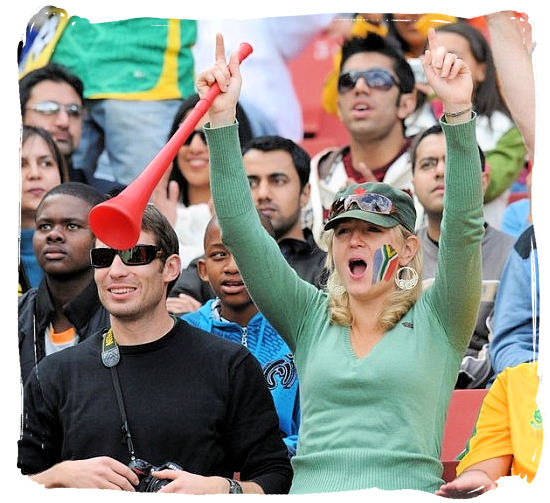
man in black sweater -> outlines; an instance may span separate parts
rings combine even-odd
[[[206,333],[170,316],[165,305],[166,292],[180,272],[177,237],[168,221],[150,204],[144,212],[138,244],[129,250],[117,251],[98,241],[90,254],[100,300],[110,314],[110,328],[73,347],[44,358],[31,375],[24,389],[24,424],[19,446],[18,465],[23,473],[47,487],[76,487],[144,490],[140,481],[149,476],[161,491],[197,494],[222,493],[287,493],[292,475],[285,447],[280,435],[277,416],[261,370],[255,359],[245,348]],[[128,465],[144,465],[141,460],[161,470],[131,469]],[[241,483],[233,479],[234,472],[240,472]]]

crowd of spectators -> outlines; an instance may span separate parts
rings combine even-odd
[[[534,154],[534,84],[530,25],[525,16],[507,10],[473,20],[434,14],[337,14],[231,21],[140,18],[95,24],[54,7],[40,10],[18,51],[20,100],[22,117],[19,290],[19,349],[25,413],[17,463],[23,473],[48,487],[65,484],[85,467],[65,462],[85,459],[94,476],[86,479],[87,487],[140,488],[144,473],[126,466],[135,459],[130,432],[136,426],[137,449],[150,453],[153,479],[168,483],[165,492],[317,492],[378,487],[386,489],[416,488],[448,497],[470,497],[494,488],[499,477],[514,474],[535,475],[538,462],[527,461],[531,448],[540,453],[542,421],[536,405],[539,309],[538,257],[531,211],[531,189]],[[153,191],[137,247],[107,254],[86,221],[90,208],[127,188],[177,130],[203,94],[208,67],[221,68],[240,40],[249,41],[255,52],[242,66],[242,88],[233,74],[214,106],[195,126]],[[308,155],[299,105],[288,65],[320,33],[339,44],[319,99],[319,112],[337,115],[349,140]],[[445,414],[452,388],[490,388],[454,481],[444,484],[438,457]],[[195,462],[163,435],[150,402],[142,418],[136,405],[150,400],[151,384],[142,398],[131,379],[139,367],[147,379],[155,379],[154,362],[167,366],[159,375],[174,393],[162,393],[162,411],[179,410],[168,426],[172,434],[178,420],[190,429],[174,435],[184,443],[187,434],[204,434],[219,462]],[[416,444],[369,445],[373,438],[352,443],[361,414],[366,415],[363,436],[376,431],[399,410],[406,419],[411,410],[390,407],[379,397],[394,392],[404,404],[415,402],[435,418]],[[368,258],[357,251],[348,262],[352,277],[368,277],[382,301],[359,312],[369,296],[342,278],[338,248],[347,234],[354,249],[356,237],[382,231],[391,237]],[[122,419],[128,449],[83,446],[87,437],[80,432],[103,406],[111,411],[110,427]],[[106,405],[100,368],[91,364],[91,353],[107,367],[119,368],[128,405],[130,428],[117,390]],[[419,346],[395,348],[404,366],[384,360],[382,341],[429,331],[445,334],[445,339],[419,337]],[[175,378],[175,365],[188,365],[199,390],[211,395],[213,414],[206,422],[208,407],[185,382],[186,368]],[[128,315],[120,306],[141,289],[157,299]],[[93,374],[81,412],[72,387],[86,382],[77,362]],[[130,272],[158,259],[164,267],[133,283]],[[353,377],[330,337],[343,338],[353,359]],[[172,460],[138,443],[151,438],[167,448]],[[197,410],[180,411],[175,382]],[[240,174],[223,174],[239,167],[241,158],[251,197],[244,195]],[[137,335],[138,320],[157,334],[156,339]],[[391,386],[409,370],[414,373],[398,393]],[[359,327],[376,335],[374,342],[356,337]],[[377,376],[358,368],[370,360],[381,374]],[[407,436],[409,426],[395,424],[395,439]],[[396,477],[391,464],[415,464]],[[259,415],[252,419],[241,402],[249,400]],[[203,368],[190,356],[208,351]],[[536,432],[527,447],[516,448],[530,431]],[[134,368],[123,364],[139,353],[140,363]],[[230,76],[210,70],[219,84]],[[110,350],[120,359],[111,366],[106,359]],[[178,337],[189,337],[189,356]],[[125,335],[110,347],[113,331]],[[337,479],[338,470],[347,471],[348,482]],[[199,341],[203,330],[218,337]],[[334,382],[319,382],[323,370]],[[387,211],[380,210],[380,200],[391,204]],[[462,162],[466,181],[458,182]],[[225,118],[236,119],[236,133]],[[167,338],[166,347],[149,346]],[[376,205],[362,195],[377,195]],[[247,348],[237,354],[231,344]],[[291,486],[289,459],[295,474]]]

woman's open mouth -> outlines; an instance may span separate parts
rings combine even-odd
[[[351,277],[355,279],[358,279],[364,276],[367,270],[367,263],[362,259],[357,258],[349,259],[348,267]]]

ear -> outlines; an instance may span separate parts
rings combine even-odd
[[[490,183],[490,172],[488,171],[488,167],[486,167],[485,171],[482,172],[482,189],[484,195]]]
[[[409,93],[402,93],[399,97],[397,108],[397,114],[398,118],[402,120],[406,118],[413,113],[416,107],[417,102],[416,89]]]
[[[482,63],[478,63],[476,66],[474,73],[472,76],[473,82],[478,84],[485,81],[486,77],[486,75],[487,67],[485,63],[481,64]]]
[[[341,96],[340,93],[337,92],[336,101],[336,114],[339,120],[342,121],[341,110],[341,104],[340,100]]]
[[[201,258],[197,261],[197,271],[199,276],[201,280],[205,282],[209,282],[207,271],[206,263],[205,259]]]
[[[300,207],[303,208],[306,206],[309,200],[310,196],[311,186],[309,182],[307,182],[304,186],[301,191],[300,198]]]
[[[170,283],[172,281],[177,278],[180,273],[181,269],[181,260],[178,254],[173,254],[168,257],[164,265],[163,272],[163,278],[166,283]]]
[[[416,235],[409,235],[405,240],[398,255],[399,257],[399,262],[400,266],[406,266],[413,259],[417,252],[419,247],[419,241]]]

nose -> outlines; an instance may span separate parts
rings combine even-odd
[[[270,191],[269,184],[267,180],[260,180],[256,188],[256,196],[258,200],[271,200],[271,196]]]
[[[237,265],[233,256],[232,254],[226,262],[224,268],[224,272],[227,274],[238,274],[239,272]]]
[[[109,268],[109,275],[112,277],[123,277],[128,275],[128,266],[126,266],[118,255],[115,256],[111,265]]]
[[[55,116],[55,124],[59,127],[63,127],[68,128],[70,118],[67,112],[63,106],[62,105],[59,111]]]
[[[438,159],[437,164],[435,169],[435,173],[437,177],[442,178],[444,177],[445,169],[445,157],[444,159],[443,157]]]
[[[356,94],[365,93],[369,94],[371,91],[371,89],[368,85],[366,81],[363,77],[360,77],[357,81],[355,87],[354,86],[354,91]]]
[[[358,229],[354,229],[351,231],[350,240],[350,246],[355,248],[356,247],[360,247],[364,246],[365,242],[363,233]]]
[[[64,234],[62,231],[62,226],[60,225],[53,225],[48,233],[46,237],[47,241],[52,242],[60,242],[64,241]]]
[[[189,145],[191,151],[196,152],[200,152],[206,149],[208,147],[207,146],[202,139],[201,135],[195,133]]]
[[[28,163],[28,164],[26,172],[27,172],[27,178],[30,179],[37,179],[41,178],[41,170],[37,162],[32,161]]]

